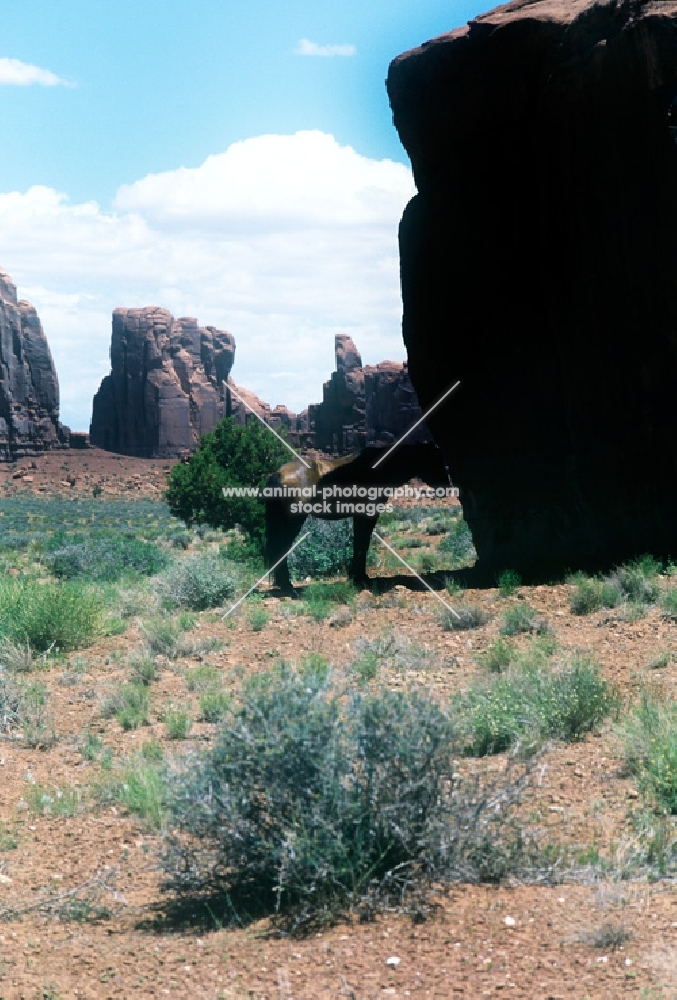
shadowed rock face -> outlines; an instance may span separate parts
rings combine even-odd
[[[69,430],[59,423],[59,386],[50,350],[35,308],[25,300],[18,301],[16,286],[6,272],[0,270],[0,461],[9,461],[55,448],[68,447]]]
[[[532,580],[580,567],[601,568],[648,551],[664,556],[677,554],[677,408],[673,400],[677,366],[677,147],[677,2],[519,0],[397,58],[390,67],[387,84],[396,127],[412,161],[418,192],[405,211],[400,228],[404,336],[412,381],[424,410],[459,378],[463,384],[429,421],[436,441],[445,449],[479,556],[477,579],[493,582],[496,572],[511,566]]]
[[[235,343],[231,334],[211,327],[201,328],[193,318],[174,319],[167,310],[154,307],[136,309],[123,308],[114,310],[111,349],[111,374],[104,378],[94,399],[90,438],[92,445],[123,454],[145,457],[173,457],[195,450],[200,436],[212,430],[224,413],[221,383],[227,380],[234,359]]]

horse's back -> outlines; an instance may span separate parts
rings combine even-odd
[[[270,479],[276,482],[270,484],[290,488],[304,488],[316,486],[324,477],[342,466],[354,461],[355,455],[351,455],[338,458],[311,459],[307,466],[301,461],[291,461],[282,466]]]

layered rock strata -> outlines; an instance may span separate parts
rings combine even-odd
[[[493,583],[497,571],[514,567],[527,579],[555,578],[571,567],[603,568],[649,551],[665,556],[677,554],[677,409],[673,403],[677,365],[677,3],[644,0],[517,0],[397,58],[389,68],[387,86],[396,126],[412,162],[418,193],[406,208],[400,227],[404,335],[411,379],[425,409],[459,378],[463,384],[429,420],[436,440],[446,451],[479,557],[477,577]]]
[[[50,350],[35,308],[26,300],[18,300],[16,286],[7,273],[0,269],[0,461],[8,461],[49,450],[68,446],[69,430],[59,422],[59,385]]]
[[[156,307],[122,308],[114,310],[111,349],[111,373],[104,378],[94,399],[90,436],[91,444],[118,453],[143,457],[174,457],[194,451],[201,435],[210,431],[225,414],[222,385],[227,380],[234,360],[235,342],[231,334],[213,327],[200,327],[194,318],[175,319],[167,310]]]

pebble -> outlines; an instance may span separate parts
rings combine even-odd
[[[387,966],[391,966],[395,967],[400,964],[401,960],[398,956],[390,956],[385,963]]]

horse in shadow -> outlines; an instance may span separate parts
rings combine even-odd
[[[371,537],[379,516],[389,501],[383,489],[401,487],[413,478],[418,478],[433,489],[448,489],[452,485],[442,452],[433,444],[425,443],[399,446],[374,468],[375,464],[387,453],[387,448],[367,447],[356,456],[311,461],[309,468],[299,461],[287,463],[268,479],[264,493],[266,508],[266,565],[273,568],[274,584],[285,592],[293,590],[286,558],[308,515],[330,520],[353,517],[353,553],[348,576],[359,585],[367,584],[366,559]]]

